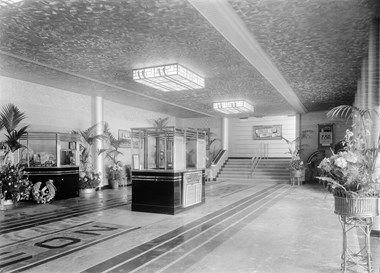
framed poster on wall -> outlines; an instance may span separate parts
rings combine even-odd
[[[122,141],[119,146],[121,148],[130,148],[131,146],[131,132],[127,130],[123,130],[119,129],[118,132],[118,140],[121,141]]]
[[[119,145],[120,148],[131,148],[131,143],[133,143],[133,148],[138,148],[139,143],[137,140],[133,139],[132,140],[132,136],[131,131],[118,129],[118,140],[121,141]]]
[[[273,139],[271,140],[277,139],[281,139],[282,135],[282,125],[269,125],[265,126],[253,126],[253,140],[264,140]]]
[[[332,147],[334,140],[333,124],[318,124],[318,147],[321,148],[328,148]]]

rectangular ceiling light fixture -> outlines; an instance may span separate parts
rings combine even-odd
[[[205,80],[200,76],[196,74],[184,67],[178,64],[169,64],[160,66],[145,68],[133,70],[133,80],[137,82],[154,88],[165,92],[172,91],[177,91],[193,89],[200,89],[205,87]]]
[[[213,103],[213,109],[221,112],[227,114],[236,114],[241,113],[252,112],[254,111],[254,107],[248,103],[244,101],[240,100],[241,101],[233,101],[217,102]]]

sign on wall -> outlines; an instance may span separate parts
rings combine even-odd
[[[333,137],[334,139],[333,132],[333,124],[319,124],[318,127],[318,144],[319,148],[325,148],[332,147],[333,143]]]
[[[282,125],[269,125],[267,126],[253,126],[253,139],[256,140],[281,139],[282,133]]]

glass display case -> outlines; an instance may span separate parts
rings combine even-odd
[[[147,128],[131,128],[131,135],[132,159],[132,211],[137,211],[170,214],[175,214],[205,202],[205,178],[206,156],[206,131],[202,130],[189,128],[183,129],[172,127],[164,127],[162,128],[151,127]]]
[[[75,166],[79,166],[79,144],[80,136],[76,134],[49,132],[28,132],[20,139],[20,143],[26,148],[20,148],[20,163],[21,163],[29,167],[54,167]]]
[[[30,181],[34,183],[39,182],[45,183],[49,179],[53,180],[54,185],[57,190],[54,200],[63,199],[79,196],[79,146],[80,136],[76,134],[49,132],[28,132],[20,138],[20,142],[24,147],[19,150],[19,163],[27,167],[25,169]]]
[[[192,169],[190,168],[202,169],[206,167],[206,131],[197,129],[190,128],[182,129],[170,126],[170,127],[157,128],[153,127],[141,128],[132,128],[131,132],[132,153],[134,161],[138,160],[140,164],[133,164],[134,168],[143,169],[179,170]]]

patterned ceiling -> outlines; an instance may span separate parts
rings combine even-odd
[[[212,109],[212,103],[217,101],[243,99],[256,106],[253,116],[292,114],[296,111],[287,97],[282,95],[262,74],[260,67],[253,66],[242,53],[227,40],[193,5],[194,0],[100,0],[28,0],[22,1],[0,0],[0,75],[21,79],[88,95],[102,95],[109,100],[181,117],[224,116]],[[379,0],[227,0],[202,0],[217,3],[227,3],[231,8],[231,12],[238,15],[250,33],[279,71],[307,111],[327,110],[336,105],[352,103],[363,57],[367,54],[369,24],[372,18],[379,13]],[[163,92],[132,82],[132,69],[170,63],[179,63],[205,77],[206,85],[205,89],[171,92]]]

